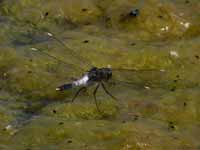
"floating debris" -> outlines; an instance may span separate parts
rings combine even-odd
[[[144,86],[145,89],[149,90],[152,89],[148,86]]]
[[[160,69],[160,72],[165,72],[167,70],[163,69]]]
[[[18,130],[13,126],[10,124],[8,125],[2,130],[7,131],[8,131],[10,135],[14,135]]]
[[[34,51],[38,51],[38,49],[36,48],[29,48]]]
[[[189,22],[185,22],[184,24],[184,22],[180,22],[180,24],[184,26],[185,28],[189,28],[190,27],[190,23]]]
[[[5,130],[9,130],[13,128],[12,127],[11,125],[7,125],[5,128]]]
[[[179,56],[179,54],[175,51],[170,51],[170,55],[176,58],[180,57]]]
[[[166,26],[162,28],[161,27],[161,31],[168,31],[170,29],[168,28],[170,27]]]
[[[53,37],[53,34],[48,32],[47,34],[48,36]]]

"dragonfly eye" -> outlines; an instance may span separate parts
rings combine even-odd
[[[89,71],[89,72],[92,71],[96,71],[97,69],[97,67],[92,67]]]
[[[112,70],[109,68],[107,68],[107,79],[111,78],[112,76]]]
[[[112,72],[113,71],[109,72],[108,76],[109,74],[109,78],[113,77],[112,76]]]

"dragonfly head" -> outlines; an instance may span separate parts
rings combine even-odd
[[[101,70],[102,74],[102,78],[107,81],[108,80],[112,77],[112,69],[110,68],[102,68]]]
[[[108,68],[108,75],[110,79],[112,76],[112,69],[110,68]]]

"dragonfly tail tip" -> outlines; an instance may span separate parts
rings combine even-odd
[[[56,91],[61,91],[65,90],[70,89],[72,88],[72,84],[71,83],[69,84],[65,84],[60,86],[56,88]]]
[[[56,88],[56,91],[60,91],[60,88]]]

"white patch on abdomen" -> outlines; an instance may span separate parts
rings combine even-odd
[[[89,79],[88,75],[84,75],[81,79],[78,80],[73,82],[75,86],[82,86],[83,85],[84,86],[85,84],[86,86]]]

